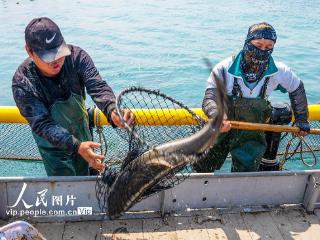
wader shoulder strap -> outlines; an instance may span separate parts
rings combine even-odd
[[[233,86],[232,95],[238,97],[242,98],[243,96],[243,94],[240,87],[238,83],[238,80],[235,76],[234,78],[234,82]]]
[[[233,96],[241,97],[241,98],[243,97],[243,93],[242,93],[240,85],[238,84],[238,80],[235,76],[234,79],[234,83],[232,92]],[[259,95],[263,100],[266,96],[266,91],[267,87],[270,77],[267,77],[265,80],[260,92],[260,95]]]
[[[241,97],[242,99],[243,95],[243,94],[240,87],[238,83],[238,79],[235,77],[234,76],[234,81],[232,93],[233,96]],[[232,61],[233,63],[235,59],[235,55],[233,55],[232,57]]]
[[[270,77],[266,77],[266,78],[263,85],[261,89],[260,96],[263,100],[264,99],[266,95],[266,91],[267,87]]]

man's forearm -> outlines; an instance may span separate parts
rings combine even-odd
[[[289,96],[292,108],[294,113],[295,121],[298,122],[307,122],[308,118],[308,105],[305,91],[304,86],[305,85],[301,82],[297,89],[289,94]]]
[[[204,98],[203,99],[202,108],[204,112],[209,118],[213,118],[215,117],[217,113],[216,94],[216,89],[212,88],[207,88],[209,89],[206,89]]]
[[[27,116],[27,120],[28,120],[32,130],[34,133],[43,138],[53,145],[59,149],[72,153],[77,153],[77,150],[79,146],[80,142],[77,138],[70,134],[67,130],[56,123],[49,117],[50,116],[46,117],[36,116],[38,117],[28,118]]]

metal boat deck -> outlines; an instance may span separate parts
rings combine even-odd
[[[309,239],[320,239],[320,170],[300,171],[209,174],[193,174],[182,183],[171,189],[164,191],[145,199],[136,205],[120,219],[115,221],[105,220],[105,214],[100,211],[95,195],[95,177],[45,177],[41,178],[19,177],[8,177],[0,178],[0,225],[19,219],[23,219],[32,223],[49,239],[187,239]],[[79,208],[91,209],[91,212],[79,212]]]
[[[197,239],[206,240],[232,240],[236,239],[245,240],[269,239],[280,240],[291,240],[295,239],[316,240],[320,239],[320,210],[316,210],[314,214],[307,214],[304,209],[297,207],[289,207],[275,208],[265,212],[244,213],[242,212],[221,212],[214,210],[199,211],[185,215],[168,216],[163,218],[149,216],[149,218],[137,219],[129,219],[109,221],[93,221],[71,222],[49,223],[37,223],[33,225],[49,240],[111,240],[156,239],[170,240],[179,239],[188,239],[193,240]],[[0,221],[0,226],[6,222]]]

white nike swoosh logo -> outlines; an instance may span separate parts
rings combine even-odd
[[[55,33],[52,38],[48,39],[46,38],[45,40],[47,44],[50,44],[54,39],[56,35],[56,33]]]

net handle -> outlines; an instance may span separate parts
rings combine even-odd
[[[235,129],[246,130],[258,130],[263,131],[280,132],[284,132],[299,133],[300,131],[301,130],[297,127],[289,126],[278,125],[270,124],[254,123],[246,122],[234,121],[230,121],[231,125],[231,128]],[[320,135],[320,129],[310,129],[310,134],[319,135]]]

